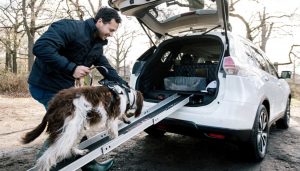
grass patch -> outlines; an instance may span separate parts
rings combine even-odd
[[[0,71],[0,94],[9,96],[20,97],[29,97],[28,85],[27,81],[28,75],[26,74],[16,74],[9,72],[4,71]]]

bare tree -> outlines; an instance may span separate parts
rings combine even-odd
[[[262,7],[264,8],[262,10],[254,11],[250,18],[251,19],[248,19],[244,16],[243,15],[236,12],[235,7],[235,6],[242,1],[238,0],[231,0],[231,2],[229,5],[230,16],[235,17],[241,20],[245,26],[246,28],[246,38],[247,38],[255,43],[264,51],[266,50],[266,46],[268,41],[271,37],[272,33],[277,33],[278,35],[280,31],[285,31],[283,27],[291,27],[291,25],[280,22],[277,21],[280,19],[285,18],[287,19],[291,17],[295,14],[295,11],[287,15],[286,14],[278,15],[272,15],[267,12],[266,7]],[[251,1],[257,3],[258,6],[260,2],[257,0],[250,0],[249,2]]]
[[[35,39],[35,34],[39,32],[37,31],[48,26],[52,23],[57,16],[58,10],[61,4],[62,0],[58,1],[52,0],[48,0],[46,4],[46,0],[22,0],[22,5],[23,23],[26,33],[27,37],[28,65],[28,71],[30,71],[34,61],[34,56],[32,52],[33,47]],[[52,9],[54,8],[55,10]]]
[[[98,5],[95,9],[95,5],[90,1],[92,0],[88,0],[89,4],[90,7],[92,12],[93,12],[93,16],[96,16],[97,11],[102,7],[102,0],[98,0]]]
[[[129,57],[128,54],[132,48],[133,42],[137,37],[139,35],[137,31],[128,29],[123,29],[114,34],[106,50],[106,51],[109,55],[109,58],[115,67],[116,71],[120,74],[121,68],[121,66],[123,62],[124,72],[124,76],[125,76],[130,73],[126,73],[126,59]]]
[[[97,4],[95,1],[88,0],[88,4],[84,1],[86,3],[81,2],[78,0],[65,0],[67,8],[66,11],[67,13],[70,18],[75,19],[83,20],[87,17],[94,17],[96,14],[98,10],[102,5],[102,0],[98,0]]]
[[[16,1],[10,1],[8,5],[0,6],[1,18],[0,23],[0,27],[4,34],[2,36],[0,40],[0,42],[4,45],[5,49],[5,69],[6,71],[10,71],[14,73],[18,73],[18,67],[17,63],[18,51],[20,44],[22,36],[21,24],[22,24],[21,9],[21,3]]]
[[[293,63],[293,79],[295,82],[295,77],[296,73],[295,75],[296,71],[295,73],[296,69],[297,61],[300,60],[300,45],[298,44],[293,44],[290,49],[289,54],[289,60],[290,62],[283,64],[280,65],[284,65]]]
[[[44,24],[37,26],[36,21],[37,23],[37,18],[39,14],[43,8],[44,3],[45,5],[45,0],[22,0],[22,7],[23,19],[24,27],[26,32],[28,43],[28,71],[32,71],[31,70],[34,60],[34,56],[32,52],[34,42],[35,38],[35,34],[38,29],[48,26],[50,24]]]
[[[82,11],[82,7],[79,3],[79,0],[66,0],[66,2],[68,9],[68,13],[71,18],[74,18],[72,14],[71,13],[73,10],[76,14],[76,17],[80,19],[81,20],[83,20],[83,18],[85,14],[83,10]],[[74,10],[71,9],[73,8]]]

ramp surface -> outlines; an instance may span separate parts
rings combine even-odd
[[[89,153],[83,156],[66,159],[59,163],[53,168],[51,168],[51,171],[59,170],[64,171],[69,171],[76,170],[80,168],[87,163],[100,156],[109,152],[120,145],[136,135],[143,131],[147,128],[157,123],[168,116],[188,103],[190,96],[188,95],[181,95],[175,94],[164,100],[142,113],[140,117],[133,119],[129,125],[125,124],[119,125],[119,136],[113,140],[109,138],[107,131],[102,132],[92,138],[82,142],[79,146],[80,149],[89,149],[90,151]],[[35,170],[35,167],[28,170]]]

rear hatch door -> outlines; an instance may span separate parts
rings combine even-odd
[[[134,16],[156,34],[161,36],[168,35],[176,35],[179,33],[191,31],[193,32],[198,31],[206,31],[213,28],[219,27],[227,31],[227,17],[228,19],[227,0],[109,0],[109,5],[114,8],[120,11],[125,15],[130,16]]]

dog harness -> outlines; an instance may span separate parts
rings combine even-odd
[[[126,112],[133,107],[134,104],[136,99],[135,100],[135,96],[133,96],[133,101],[131,105],[130,102],[129,93],[131,92],[131,88],[125,85],[119,83],[115,81],[110,81],[103,79],[105,80],[100,80],[99,83],[100,84],[105,86],[112,92],[113,96],[111,103],[112,104],[113,104],[115,100],[114,101],[114,96],[117,95],[121,94],[116,90],[114,86],[117,85],[118,85],[124,89],[125,90],[125,94],[127,98],[126,110],[124,111]]]

